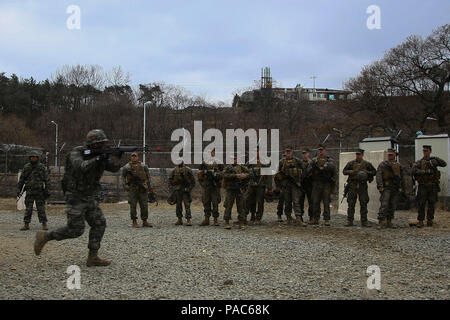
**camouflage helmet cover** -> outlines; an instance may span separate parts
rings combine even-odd
[[[28,156],[31,157],[35,157],[39,158],[40,157],[40,153],[38,151],[34,150],[33,150],[29,152]]]
[[[358,181],[363,182],[367,180],[368,180],[368,176],[366,171],[362,170],[357,173],[357,177]]]
[[[95,143],[106,142],[110,141],[108,140],[106,135],[103,130],[99,129],[95,129],[90,131],[89,131],[86,138],[86,145],[88,146]]]

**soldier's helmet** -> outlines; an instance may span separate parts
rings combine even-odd
[[[33,150],[29,152],[28,156],[29,158],[31,157],[35,157],[40,158],[40,153],[38,151],[34,150]]]
[[[99,129],[96,129],[89,131],[86,138],[86,146],[93,145],[91,144],[103,142],[107,142],[110,140],[108,140],[106,135],[103,130]]]
[[[357,177],[358,181],[362,182],[367,181],[368,177],[368,176],[366,171],[360,171],[357,173]]]

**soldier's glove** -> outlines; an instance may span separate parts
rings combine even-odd
[[[149,188],[148,191],[149,195],[150,194],[154,192],[152,188]]]
[[[377,187],[377,188],[380,193],[382,193],[384,191],[384,187],[380,186]]]
[[[429,161],[431,166],[435,168],[437,167],[438,163],[436,159],[432,159]]]

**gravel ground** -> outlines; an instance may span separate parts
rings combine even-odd
[[[438,212],[435,227],[419,229],[406,227],[407,220],[416,214],[409,212],[398,212],[397,228],[378,231],[374,225],[369,229],[343,227],[346,218],[337,214],[332,215],[332,227],[299,227],[276,223],[273,204],[268,207],[263,226],[250,226],[245,230],[226,230],[221,227],[199,227],[203,212],[198,204],[193,206],[193,226],[175,226],[174,208],[164,204],[157,207],[151,206],[150,220],[155,227],[134,229],[130,227],[127,205],[102,205],[108,222],[100,253],[101,257],[110,258],[114,262],[108,267],[87,268],[85,264],[88,232],[77,239],[48,243],[39,257],[35,256],[32,249],[35,233],[39,228],[37,216],[33,214],[32,231],[19,231],[23,215],[0,205],[0,299],[450,299],[450,279],[449,262],[450,234],[448,212]],[[71,264],[81,267],[81,290],[70,290],[66,288],[67,269]],[[368,290],[366,268],[375,264],[381,268],[381,290]],[[50,228],[65,224],[64,206],[56,206],[48,210]]]

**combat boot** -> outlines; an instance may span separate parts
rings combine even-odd
[[[153,227],[153,225],[145,220],[143,220],[142,225],[142,227]]]
[[[277,215],[277,222],[283,222],[282,215]]]
[[[371,227],[368,225],[368,221],[366,220],[361,220],[361,227],[368,227],[366,228]]]
[[[182,219],[183,218],[178,218],[176,223],[174,224],[177,225],[182,225],[183,224]]]
[[[315,219],[314,217],[310,217],[308,224],[311,225],[315,225],[316,224]]]
[[[86,266],[88,267],[97,266],[106,266],[110,265],[111,261],[112,260],[108,260],[102,259],[99,257],[98,258],[97,250],[90,250],[88,258],[86,262]]]
[[[259,219],[255,219],[254,224],[255,225],[261,225],[261,220]]]
[[[287,215],[286,219],[287,217],[286,223],[289,225],[291,225],[293,221],[293,219],[291,215]]]
[[[139,226],[136,219],[133,219],[132,222],[132,227],[134,228],[138,228]]]
[[[42,226],[42,230],[48,230],[48,227],[46,223],[43,223]]]
[[[240,229],[244,230],[246,227],[244,221],[239,221],[239,229]]]
[[[296,216],[296,224],[299,226],[306,226],[306,225],[303,221],[302,217],[300,216]]]
[[[49,240],[45,231],[41,230],[36,233],[36,236],[34,244],[34,251],[36,255],[40,255],[40,254],[42,250],[45,245]]]
[[[254,222],[256,220],[256,216],[255,213],[251,213],[251,216],[250,221]]]
[[[433,220],[427,220],[427,222],[426,226],[428,227],[432,227],[433,225]]]
[[[202,226],[209,226],[210,224],[210,219],[209,217],[205,217],[201,224],[199,225]]]
[[[224,228],[227,229],[231,229],[231,224],[230,226],[229,220],[225,220],[225,223]]]
[[[393,228],[393,226],[392,222],[390,218],[388,218],[386,222],[386,227],[389,228]]]
[[[187,217],[186,226],[192,226],[191,220],[192,219],[188,218]]]
[[[324,226],[330,226],[330,220],[324,220]]]
[[[30,229],[29,224],[30,223],[24,223],[24,226],[19,230],[24,231],[25,231]]]
[[[214,226],[219,226],[219,223],[218,218],[215,217],[214,220]]]
[[[353,221],[354,220],[348,219],[346,224],[344,225],[347,227],[349,227],[354,226]]]
[[[379,219],[379,220],[378,224],[377,229],[380,230],[383,228],[384,224],[384,219]]]
[[[424,226],[423,220],[418,220],[417,225],[415,225],[419,228],[423,228]]]

